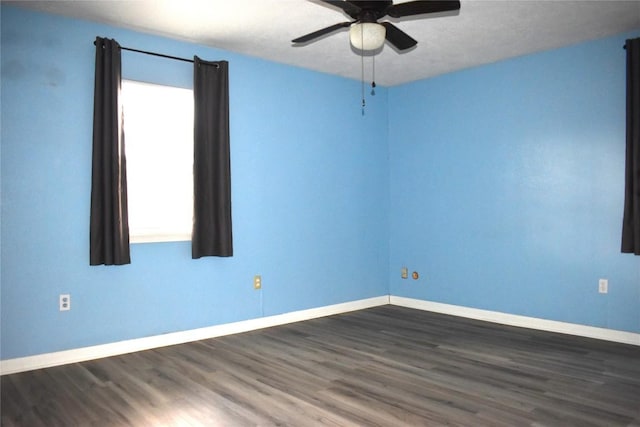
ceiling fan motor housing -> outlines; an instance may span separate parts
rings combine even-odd
[[[393,1],[348,1],[353,5],[360,9],[359,11],[353,13],[347,12],[348,15],[361,22],[374,22],[386,15],[388,8],[393,5]]]

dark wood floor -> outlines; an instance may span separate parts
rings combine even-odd
[[[428,426],[640,426],[640,347],[503,326],[392,306],[381,307],[247,333],[87,362],[3,376],[1,380],[2,426],[243,426],[247,425]]]

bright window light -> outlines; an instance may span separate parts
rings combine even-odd
[[[193,90],[132,81],[122,80],[122,98],[124,121],[130,239],[131,243],[191,240],[193,207]]]

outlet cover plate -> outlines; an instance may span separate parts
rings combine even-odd
[[[59,311],[69,311],[71,308],[71,303],[70,294],[60,294],[59,297]]]
[[[598,289],[599,293],[605,294],[608,293],[608,279],[599,279],[598,285]]]

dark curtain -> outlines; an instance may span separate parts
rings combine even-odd
[[[130,263],[126,176],[126,166],[121,111],[119,97],[121,86],[121,51],[117,41],[98,37],[96,42],[93,137],[91,201],[90,226],[90,265],[121,265]]]
[[[196,259],[205,256],[217,256],[226,257],[233,256],[231,210],[230,148],[229,137],[229,110],[228,61],[209,62],[201,60],[196,56],[194,60],[194,204],[192,246],[192,258]]]
[[[625,198],[622,237],[622,252],[640,255],[640,38],[626,40],[627,71],[626,114],[626,155],[625,178]]]

